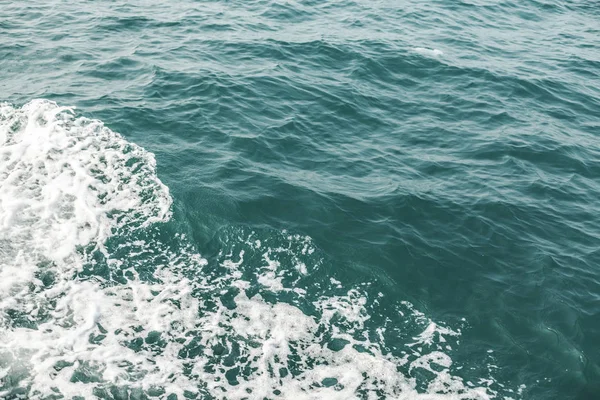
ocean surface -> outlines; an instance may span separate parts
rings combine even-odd
[[[493,0],[411,2],[402,0],[276,1],[0,1],[0,399],[424,399],[600,399],[600,2],[588,0]]]

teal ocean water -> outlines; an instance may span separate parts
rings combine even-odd
[[[600,3],[592,1],[350,1],[48,1],[0,1],[0,399],[569,399],[600,400]]]

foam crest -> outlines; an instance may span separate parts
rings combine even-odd
[[[432,57],[440,57],[444,55],[443,51],[433,48],[434,49],[427,48],[417,47],[413,49],[413,50],[418,53],[425,56]]]

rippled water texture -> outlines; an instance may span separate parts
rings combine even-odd
[[[600,394],[600,9],[594,1],[433,1],[273,1],[216,2],[174,1],[69,2],[65,1],[0,2],[0,144],[0,398],[50,398],[347,399],[597,399]]]

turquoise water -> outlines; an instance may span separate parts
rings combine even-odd
[[[0,399],[104,398],[295,399],[600,399],[600,32],[598,3],[590,1],[431,1],[264,1],[228,2],[179,0],[172,2],[142,1],[82,2],[50,1],[0,2],[0,259]]]

